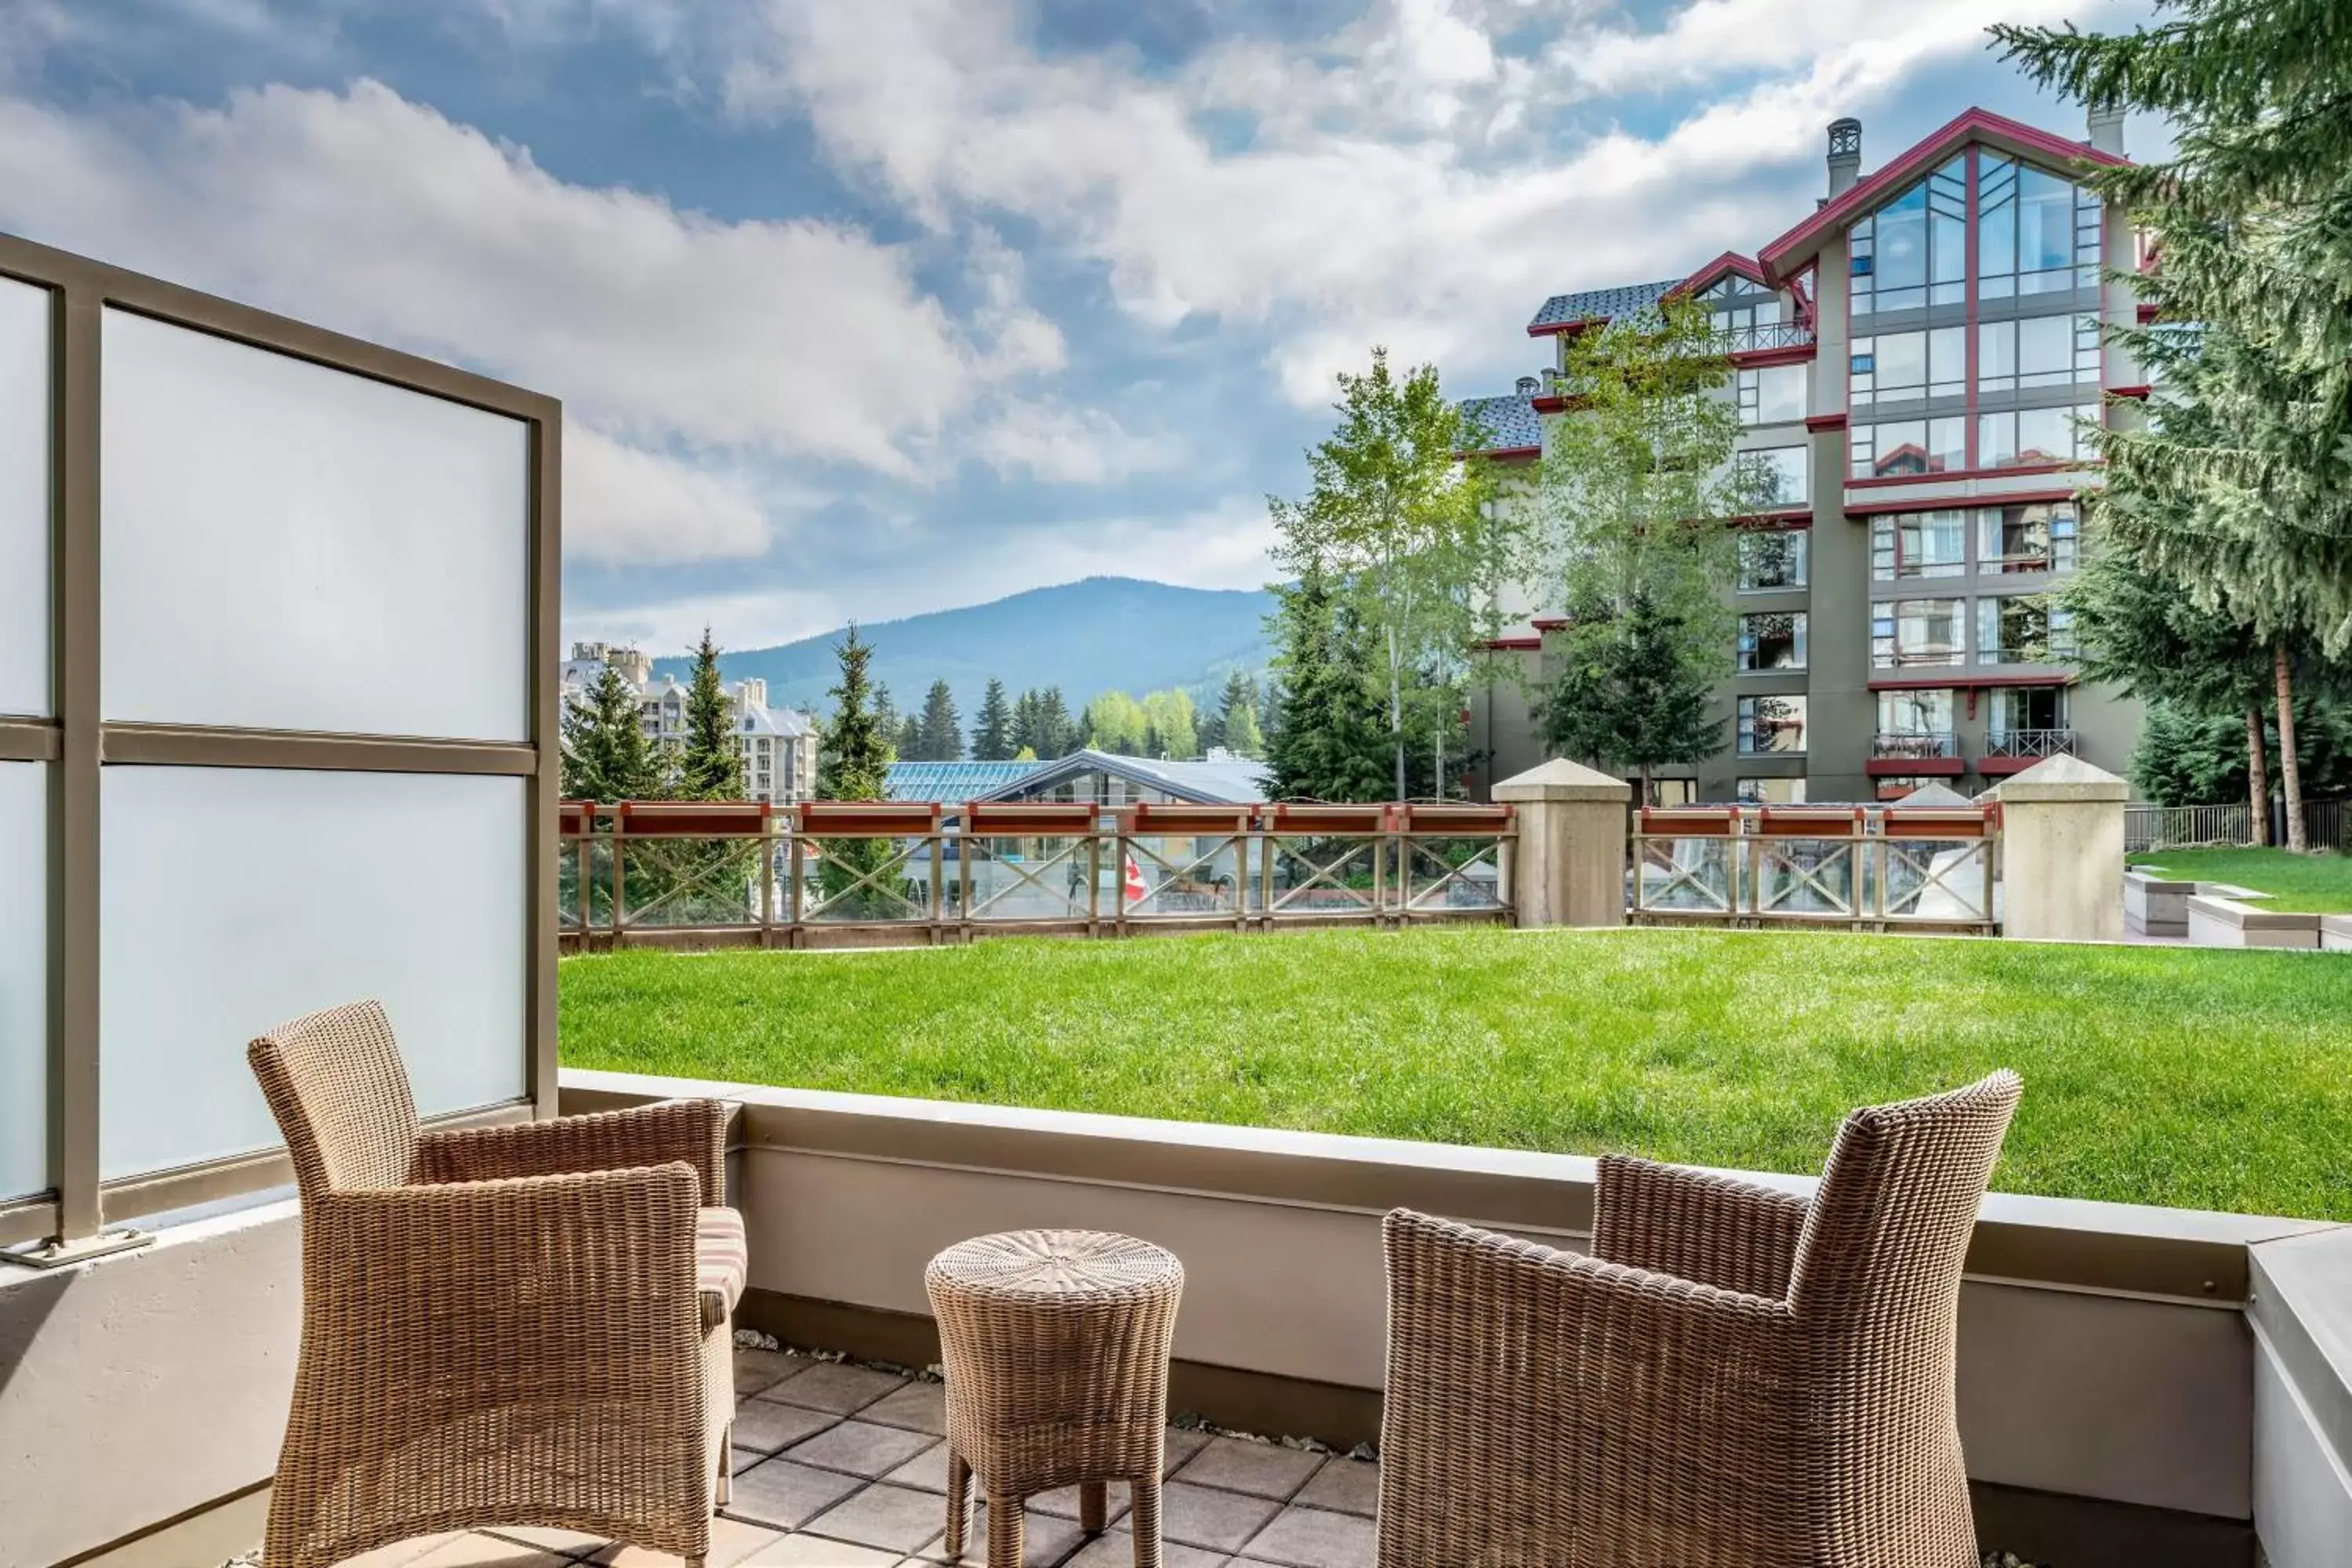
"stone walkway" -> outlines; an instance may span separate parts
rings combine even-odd
[[[922,1568],[949,1562],[943,1552],[945,1468],[943,1385],[865,1367],[766,1351],[738,1352],[733,1500],[715,1524],[709,1568]],[[1371,1568],[1378,1468],[1375,1463],[1171,1427],[1161,1504],[1165,1568]],[[502,1531],[415,1541],[352,1560],[341,1568],[573,1568],[583,1563],[623,1568],[675,1568],[678,1559],[559,1531]],[[1123,1568],[1133,1561],[1123,1487],[1111,1486],[1109,1531],[1089,1542],[1078,1531],[1076,1489],[1031,1500],[1026,1519],[1026,1562],[1034,1568]],[[963,1561],[985,1563],[985,1509]]]

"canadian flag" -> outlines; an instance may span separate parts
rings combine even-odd
[[[1124,858],[1123,899],[1129,904],[1141,903],[1150,895],[1138,862],[1130,851]]]

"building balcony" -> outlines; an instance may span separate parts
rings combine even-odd
[[[1815,342],[1815,332],[1810,325],[1801,321],[1786,321],[1780,322],[1758,324],[1716,333],[1712,342],[1718,353],[1733,355],[1811,347]]]
[[[1916,732],[1898,731],[1874,733],[1866,772],[1874,776],[1957,775],[1963,771],[1955,733],[1949,732]]]
[[[1998,776],[2018,773],[2048,757],[2076,754],[2079,735],[2070,729],[2040,729],[1997,730],[1989,734],[1984,753],[1977,761],[1977,771],[1984,776]]]

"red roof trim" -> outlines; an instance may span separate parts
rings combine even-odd
[[[1533,411],[1539,414],[1565,412],[1569,407],[1571,400],[1565,395],[1539,395],[1530,399],[1530,405]]]
[[[1758,252],[1758,261],[1769,280],[1787,277],[1792,265],[1809,258],[1827,236],[1924,173],[1956,148],[1972,140],[1990,138],[2014,150],[2033,153],[2063,164],[2125,164],[2129,160],[1974,106],[1811,214]]]
[[[1539,632],[1564,629],[1571,623],[1565,617],[1536,617],[1531,619],[1530,624]]]
[[[2036,674],[1994,674],[1976,675],[1943,674],[1935,676],[1876,679],[1867,682],[1867,689],[1874,691],[1950,689],[1958,689],[2016,686],[2065,686],[2074,684],[2077,678],[2071,673],[2040,673]]]
[[[1848,502],[1843,510],[1849,518],[1882,513],[1927,510],[1963,510],[2001,505],[2067,501],[2076,499],[2078,490],[2057,489],[2013,491],[1927,499],[1900,496]]]
[[[2108,395],[2115,397],[2144,401],[2152,395],[2152,386],[2146,384],[2126,385],[2108,388]]]
[[[1738,368],[1752,368],[1811,362],[1815,355],[1817,344],[1804,344],[1780,348],[1730,353],[1727,357],[1730,364]]]
[[[1764,287],[1773,286],[1755,259],[1737,252],[1727,250],[1687,277],[1668,292],[1670,297],[1694,293],[1712,285],[1727,273],[1736,272]]]
[[[1528,336],[1534,337],[1579,334],[1589,327],[1605,325],[1610,319],[1605,316],[1593,316],[1567,321],[1546,324],[1531,324],[1526,329]]]
[[[1848,424],[1848,415],[1843,412],[1807,416],[1804,423],[1809,433],[1820,433],[1845,429]]]
[[[1540,637],[1518,637],[1489,639],[1481,645],[1485,649],[1496,651],[1516,651],[1540,650],[1542,640]]]
[[[1849,478],[1844,484],[1852,489],[1918,486],[1948,481],[2006,476],[2046,474],[2096,468],[2096,464],[2087,461],[2015,465],[1999,468],[1935,471],[1922,474],[1905,474]]]
[[[1465,461],[1474,457],[1483,458],[1490,461],[1511,461],[1539,458],[1541,454],[1541,447],[1518,447],[1479,451],[1458,450],[1453,454],[1454,461]]]
[[[1865,773],[1871,776],[1958,776],[1965,771],[1961,760],[1956,757],[1908,758],[1874,758],[1865,760]]]

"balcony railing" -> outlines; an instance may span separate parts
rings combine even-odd
[[[1879,732],[1873,736],[1872,752],[1873,758],[1911,761],[1952,758],[1958,755],[1956,737],[1951,731],[1938,732]]]
[[[1507,805],[1138,805],[1109,811],[1090,803],[808,802],[804,804],[632,802],[610,805],[570,802],[563,807],[559,893],[562,941],[567,951],[635,944],[817,946],[887,930],[938,943],[993,932],[1116,936],[1160,928],[1254,930],[1337,920],[1384,925],[1448,919],[1506,921],[1512,906],[1513,810]]]
[[[1774,323],[1762,323],[1714,333],[1713,345],[1718,353],[1728,354],[1811,346],[1815,341],[1814,330],[1803,321],[1786,321]]]
[[[1634,920],[1665,923],[1703,922],[1746,926],[1848,924],[1861,929],[1913,926],[1988,931],[1996,923],[1994,884],[2000,819],[1997,807],[1904,810],[1854,806],[1706,806],[1647,808],[1635,813],[1630,908]]]
[[[1992,731],[1988,737],[1986,754],[1990,757],[2028,757],[2034,758],[2075,754],[2077,733],[2068,729],[2016,729]]]

